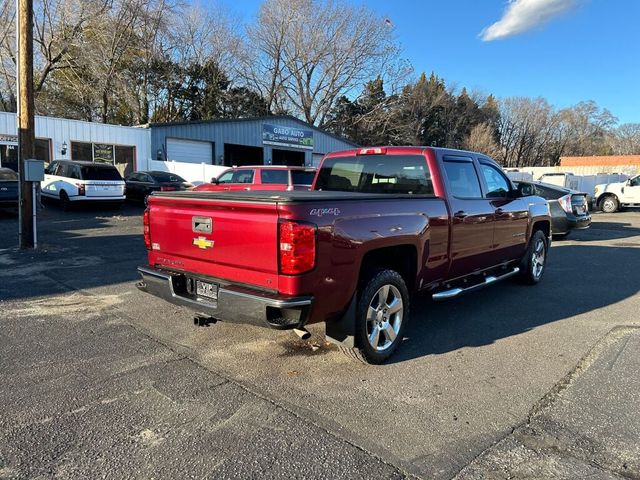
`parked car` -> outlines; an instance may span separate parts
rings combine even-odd
[[[193,188],[193,184],[188,182],[178,175],[170,172],[162,171],[138,171],[130,174],[125,177],[126,189],[126,196],[127,200],[146,203],[147,196],[156,191],[178,191],[187,190]]]
[[[71,205],[82,202],[93,203],[100,202],[121,205],[125,199],[125,183],[116,167],[112,165],[99,163],[63,160],[57,160],[50,163],[45,170],[44,180],[41,184],[41,195],[45,198],[58,200],[63,209],[68,209]]]
[[[310,190],[315,174],[315,169],[310,167],[278,166],[249,166],[247,167],[234,167],[220,174],[217,178],[213,178],[211,183],[198,185],[194,190],[199,191],[239,191],[262,190],[275,190],[280,191],[289,190]]]
[[[382,363],[400,345],[410,315],[410,293],[425,292],[442,301],[516,275],[529,284],[539,283],[545,270],[551,231],[549,207],[545,199],[534,196],[523,197],[493,160],[479,153],[428,147],[377,147],[331,153],[322,160],[311,191],[281,192],[159,192],[150,197],[143,219],[145,244],[148,250],[148,264],[137,268],[142,278],[137,288],[176,304],[189,307],[199,314],[198,323],[220,320],[251,323],[278,329],[293,329],[304,338],[307,324],[326,321],[326,337],[352,356],[371,363]]]
[[[605,213],[613,213],[617,211],[622,207],[640,206],[640,174],[626,180],[627,181],[596,185],[594,199],[595,205]]]
[[[518,188],[528,194],[539,196],[547,200],[550,209],[552,233],[554,237],[566,237],[574,229],[585,229],[589,227],[591,223],[591,216],[589,212],[589,197],[586,193],[540,182],[516,182]]]
[[[19,192],[18,179],[18,174],[13,170],[9,168],[0,168],[0,207],[4,208],[9,207],[17,207],[18,205]]]

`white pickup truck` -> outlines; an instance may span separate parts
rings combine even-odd
[[[615,212],[621,207],[636,206],[640,206],[640,174],[626,180],[627,181],[596,185],[594,199],[596,207],[601,209],[604,213],[611,213]]]

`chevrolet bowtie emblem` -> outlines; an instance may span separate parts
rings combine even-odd
[[[201,236],[200,237],[194,238],[193,241],[193,245],[199,247],[197,248],[204,249],[211,248],[215,245],[213,240],[206,239],[208,238]]]

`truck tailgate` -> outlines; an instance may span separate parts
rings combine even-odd
[[[225,201],[218,196],[210,198],[183,198],[171,196],[153,196],[149,197],[149,222],[151,245],[149,256],[150,264],[276,291],[278,279],[278,214],[276,202]]]

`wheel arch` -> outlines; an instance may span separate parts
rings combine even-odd
[[[363,256],[360,265],[358,279],[358,287],[378,271],[386,269],[397,271],[402,277],[410,292],[414,291],[418,269],[418,251],[415,245],[411,244],[400,244],[398,245],[378,248],[367,251]]]

